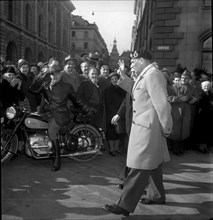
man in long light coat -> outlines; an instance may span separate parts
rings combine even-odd
[[[129,142],[127,156],[127,167],[131,168],[127,178],[121,195],[117,203],[112,205],[104,205],[104,209],[115,214],[121,214],[127,216],[134,211],[148,182],[149,177],[151,176],[161,196],[159,202],[165,203],[165,196],[163,182],[162,167],[164,162],[168,162],[170,158],[166,142],[166,137],[172,132],[172,126],[171,107],[167,99],[166,82],[163,75],[151,62],[151,55],[147,52],[143,52],[139,53],[135,52],[131,61],[131,68],[138,76],[136,81],[134,82],[123,74],[124,65],[123,60],[119,62],[121,73],[121,79],[118,85],[121,87],[132,95],[133,103],[133,112],[132,123]]]

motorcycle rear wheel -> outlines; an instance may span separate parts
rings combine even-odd
[[[95,158],[96,156],[101,154],[100,150],[103,144],[102,137],[101,133],[93,126],[89,124],[77,124],[70,132],[70,133],[75,135],[79,137],[77,138],[82,138],[82,142],[84,140],[86,140],[86,142],[91,144],[91,150],[97,150],[97,152],[95,153],[87,154],[83,154],[82,155],[78,154],[71,158],[77,161],[84,162],[85,162],[89,161]]]
[[[5,149],[5,146],[4,146],[9,138],[10,138],[12,131],[13,130],[7,129],[2,129],[1,134],[1,164],[5,164],[11,160],[14,155],[15,154],[9,151],[12,146],[17,146],[18,149],[18,138],[16,134],[14,136],[7,147],[7,149]]]

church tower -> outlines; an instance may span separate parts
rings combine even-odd
[[[115,38],[113,42],[113,47],[111,52],[110,55],[109,66],[111,70],[114,70],[115,67],[118,67],[119,54],[117,48],[117,42]]]

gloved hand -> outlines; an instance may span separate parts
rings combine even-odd
[[[52,79],[50,77],[51,73],[48,67],[46,66],[44,67],[43,67],[37,77],[39,81],[40,80],[44,82],[48,82]]]

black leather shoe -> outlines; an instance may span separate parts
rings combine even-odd
[[[61,164],[61,158],[60,157],[58,158],[54,158],[53,160],[53,164],[51,168],[51,171],[55,172],[56,171],[60,170]]]
[[[129,216],[130,212],[114,204],[112,205],[104,205],[103,209],[105,209],[105,210],[114,214],[119,215]]]
[[[158,204],[165,204],[165,201],[161,200],[157,200],[153,201],[146,198],[141,198],[140,201],[141,204],[145,205]]]

